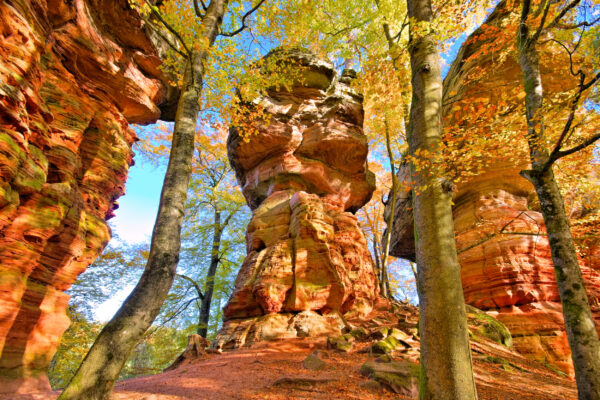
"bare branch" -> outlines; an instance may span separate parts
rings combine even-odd
[[[600,22],[600,17],[590,22],[586,21],[585,21],[575,24],[565,24],[558,22],[556,25],[557,28],[565,30],[571,30],[576,29],[582,27],[589,27],[593,26],[597,23]]]
[[[256,11],[265,1],[266,0],[260,0],[256,5],[247,12],[244,15],[241,20],[241,27],[236,30],[231,32],[222,33],[218,34],[221,36],[228,37],[232,37],[238,34],[244,30],[247,26],[246,25],[246,19]]]
[[[173,320],[188,308],[191,303],[199,299],[197,298],[193,298],[185,303],[184,305],[177,310],[169,317],[162,321],[162,325],[164,325],[169,322]]]
[[[574,77],[582,71],[580,70],[576,73],[573,68],[574,65],[572,56],[574,52],[570,50],[561,42],[555,39],[549,39],[552,41],[558,44],[568,53],[570,62],[570,72]]]
[[[195,289],[197,293],[199,298],[202,300],[204,300],[204,296],[199,286],[196,281],[186,275],[180,274],[176,274],[176,276],[181,278],[187,281],[192,284]]]

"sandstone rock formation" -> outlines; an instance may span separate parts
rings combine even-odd
[[[537,361],[553,364],[572,374],[570,355],[548,241],[545,235],[543,217],[536,209],[536,197],[531,184],[519,175],[519,171],[527,166],[525,154],[519,154],[519,148],[512,151],[522,159],[521,165],[504,161],[493,162],[481,173],[465,182],[458,184],[453,195],[453,211],[459,261],[461,265],[464,294],[466,303],[483,310],[500,320],[511,332],[515,350]],[[471,57],[485,45],[490,47],[494,40],[494,35],[504,35],[511,12],[504,2],[490,17],[486,24],[474,32],[463,45],[444,82],[444,92],[448,105],[444,110],[444,119],[448,132],[456,131],[460,122],[452,109],[479,102],[494,107],[502,100],[498,94],[512,87],[518,93],[521,83],[519,66],[514,53],[503,59],[491,52],[481,57]],[[390,251],[392,255],[414,260],[414,240],[410,193],[404,192],[397,196],[396,213]],[[593,255],[582,261],[581,266],[591,303],[600,328],[600,263]],[[558,85],[566,84],[555,77],[569,75],[557,70],[556,56],[546,58],[555,60],[552,67],[544,65],[543,70],[547,93],[555,92]],[[399,172],[403,181],[409,174],[406,166]],[[499,122],[497,129],[506,128]]]
[[[117,207],[115,200],[123,194],[125,180],[133,156],[130,145],[137,139],[127,123],[148,123],[161,116],[158,106],[166,96],[156,50],[145,32],[139,16],[129,8],[126,1],[82,0],[10,0],[0,2],[0,178],[0,393],[22,392],[48,388],[45,370],[69,321],[65,313],[69,296],[63,293],[96,257],[110,238],[110,231],[105,222]]]
[[[354,71],[345,71],[339,79],[331,65],[302,50],[276,52],[269,57],[283,56],[284,62],[296,62],[301,72],[291,91],[269,87],[265,95],[253,100],[254,106],[262,107],[269,118],[257,128],[258,133],[246,137],[242,128],[231,128],[228,140],[229,158],[253,215],[247,231],[247,256],[236,279],[234,291],[224,311],[225,324],[213,345],[220,347],[240,347],[264,339],[316,336],[340,332],[347,320],[365,317],[371,310],[378,296],[372,262],[365,238],[353,213],[369,200],[374,189],[374,177],[366,167],[367,141],[362,129],[363,118],[362,99],[348,87]]]

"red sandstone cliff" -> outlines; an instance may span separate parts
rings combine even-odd
[[[158,106],[167,94],[158,67],[157,50],[148,38],[138,15],[129,8],[126,1],[82,0],[0,0],[0,178],[0,394],[48,388],[45,370],[69,321],[65,313],[69,296],[63,293],[97,256],[111,236],[105,221],[113,215],[116,199],[123,194],[126,176],[133,157],[131,145],[137,138],[127,123],[149,123],[161,116]]]
[[[225,323],[214,345],[224,347],[238,347],[264,339],[300,337],[339,333],[346,323],[343,319],[364,317],[371,311],[378,295],[372,263],[365,239],[353,213],[369,200],[374,189],[374,177],[366,167],[367,141],[362,129],[363,119],[362,99],[351,91],[348,85],[353,71],[347,71],[338,79],[332,65],[300,50],[295,50],[286,54],[301,69],[300,78],[291,91],[270,88],[265,95],[252,102],[264,108],[268,123],[260,124],[257,134],[252,134],[244,140],[244,131],[231,129],[228,144],[229,157],[247,201],[254,213],[247,232],[247,256],[238,275],[233,293],[224,311]]]
[[[453,197],[453,213],[465,301],[497,318],[511,331],[514,347],[518,352],[538,361],[554,364],[566,372],[572,373],[570,355],[548,241],[545,235],[543,217],[536,209],[535,193],[531,184],[519,175],[519,171],[527,166],[524,144],[512,150],[513,160],[490,160],[480,173],[458,184]],[[514,32],[507,29],[510,19],[516,17],[503,2],[483,26],[474,32],[463,45],[444,82],[445,107],[444,112],[445,129],[450,135],[461,131],[461,115],[454,112],[483,104],[490,109],[499,111],[482,115],[482,120],[470,120],[469,124],[486,123],[483,118],[497,118],[489,125],[490,129],[510,129],[518,110],[505,111],[500,118],[501,102],[507,100],[500,95],[510,90],[509,96],[517,95],[522,85],[521,74],[514,50],[504,57],[493,51],[474,57],[485,46],[492,46],[501,35],[508,35],[514,42]],[[390,254],[414,260],[414,241],[410,194],[404,191],[398,197]],[[593,255],[580,262],[592,306],[600,331],[600,263]],[[568,76],[568,72],[561,70],[557,58],[565,55],[553,54],[543,60],[553,60],[552,65],[542,65],[546,96],[558,92]],[[400,170],[403,180],[408,177],[406,166]],[[523,114],[518,114],[516,120],[524,120]]]

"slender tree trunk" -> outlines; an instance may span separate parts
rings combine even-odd
[[[469,400],[477,398],[472,368],[465,308],[461,281],[460,266],[457,259],[451,203],[452,194],[449,182],[426,171],[416,172],[413,164],[413,176],[415,187],[423,189],[413,197],[420,315],[421,365],[420,399],[453,400]],[[442,81],[437,44],[428,24],[432,19],[431,0],[407,0],[408,12],[411,24],[409,48],[412,74],[412,98],[409,129],[409,151],[411,155],[417,154],[417,150],[427,152],[429,160],[441,158],[441,139]]]
[[[150,253],[145,270],[137,285],[114,317],[105,326],[67,387],[59,397],[60,400],[108,400],[116,379],[133,348],[150,326],[159,312],[174,279],[179,256],[180,244],[180,235],[187,190],[191,174],[191,166],[194,149],[194,136],[204,73],[203,63],[207,56],[209,49],[203,49],[191,55],[187,63],[183,89],[178,104],[169,163],[162,190],[158,213],[152,236]],[[227,5],[227,0],[212,0],[204,20],[205,29],[204,33],[209,45],[213,45]]]
[[[539,200],[548,236],[560,297],[562,304],[566,330],[571,351],[578,391],[578,399],[583,400],[600,400],[600,343],[585,288],[562,197],[552,171],[552,165],[547,165],[549,154],[542,142],[544,127],[541,111],[543,103],[543,89],[535,40],[530,40],[529,30],[525,22],[529,13],[529,2],[525,1],[523,7],[523,13],[518,35],[519,60],[523,75],[526,98],[526,112],[528,128],[528,140],[532,169],[520,173],[533,184]]]
[[[397,194],[398,189],[397,184],[397,179],[395,169],[395,161],[391,145],[391,141],[388,123],[386,114],[385,121],[385,126],[386,146],[390,167],[390,172],[392,181],[391,194],[390,198],[391,202],[391,211],[387,223],[386,235],[384,239],[384,247],[382,259],[382,276],[384,281],[385,291],[386,298],[394,297],[391,294],[387,265],[389,254],[390,245],[394,219]]]
[[[377,236],[375,232],[373,232],[372,236],[372,248],[375,259],[375,270],[377,279],[377,283],[380,291],[380,295],[387,298],[387,295],[385,285],[384,274],[383,269],[381,264],[379,246]]]
[[[214,279],[219,262],[219,254],[223,229],[221,225],[221,215],[219,211],[215,209],[214,217],[213,240],[212,244],[210,265],[207,274],[204,295],[202,300],[199,319],[198,334],[206,339],[208,328],[208,324],[210,316],[210,309],[214,288]]]

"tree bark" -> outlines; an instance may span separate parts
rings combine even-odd
[[[419,399],[454,400],[468,400],[477,398],[472,368],[465,308],[461,280],[460,267],[457,257],[451,203],[452,194],[450,183],[426,170],[416,173],[413,164],[413,177],[415,188],[425,188],[413,197],[420,318],[421,352],[421,377]],[[412,99],[409,128],[409,153],[414,156],[418,151],[426,151],[429,159],[441,158],[441,144],[442,79],[437,44],[430,27],[426,23],[432,21],[431,0],[407,0],[408,12],[410,20],[410,40],[409,47],[412,76]]]
[[[517,39],[520,64],[523,76],[526,96],[526,113],[528,129],[528,142],[532,169],[520,173],[533,184],[539,200],[548,236],[560,298],[562,304],[566,330],[575,372],[579,400],[600,400],[600,343],[586,292],[561,194],[553,173],[551,162],[548,166],[549,153],[542,143],[544,132],[544,123],[541,113],[543,102],[543,88],[536,45],[537,38],[532,40],[526,23],[530,4],[527,0],[523,4],[523,11]]]
[[[123,366],[134,347],[157,316],[173,282],[179,257],[181,229],[194,149],[194,136],[204,73],[204,62],[208,53],[208,47],[191,54],[187,63],[183,90],[178,103],[169,162],[162,190],[158,213],[152,236],[150,253],[145,270],[137,285],[116,314],[103,329],[69,384],[58,398],[61,400],[108,400],[114,384]],[[204,28],[204,36],[210,47],[214,43],[227,5],[227,0],[212,0],[203,20]]]
[[[214,288],[214,279],[219,262],[220,261],[219,256],[221,242],[221,238],[224,228],[221,224],[221,215],[219,211],[215,209],[214,218],[213,239],[211,253],[211,260],[207,274],[204,292],[204,296],[202,300],[199,318],[199,323],[197,333],[202,337],[206,338],[208,330],[208,324],[210,316],[210,309]]]

